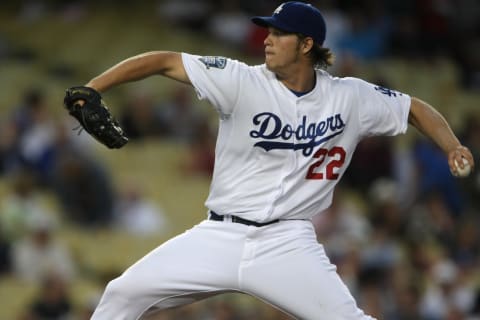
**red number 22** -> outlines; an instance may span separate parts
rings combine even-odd
[[[341,147],[336,146],[329,150],[322,148],[318,149],[312,157],[320,159],[314,163],[310,166],[305,179],[324,179],[324,172],[316,172],[315,170],[322,165],[325,161],[327,157],[334,158],[327,163],[325,173],[326,179],[330,180],[334,180],[338,178],[339,174],[334,172],[334,168],[340,168],[344,164],[346,156],[346,151]],[[337,160],[337,154],[339,157]]]

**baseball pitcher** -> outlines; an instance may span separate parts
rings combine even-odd
[[[219,122],[214,171],[206,206],[208,210],[206,219],[189,230],[159,246],[126,270],[123,274],[108,284],[92,320],[135,320],[161,309],[183,305],[225,292],[240,292],[248,294],[274,306],[295,318],[314,320],[372,319],[359,308],[317,239],[311,221],[312,216],[330,205],[334,188],[346,170],[356,146],[362,138],[374,135],[396,135],[405,133],[409,123],[434,141],[445,153],[453,173],[458,174],[474,166],[472,154],[458,140],[443,117],[427,103],[406,94],[353,78],[335,78],[322,69],[332,63],[332,52],[323,46],[326,30],[324,19],[317,8],[302,2],[286,2],[279,6],[270,17],[253,17],[253,23],[269,29],[265,41],[265,64],[253,66],[223,57],[161,51],[146,53],[124,60],[82,86],[68,89],[64,103],[72,115],[76,117],[89,133],[111,148],[120,148],[129,141],[102,101],[100,93],[126,82],[138,80],[157,74],[191,85],[200,99],[207,99],[218,112]]]

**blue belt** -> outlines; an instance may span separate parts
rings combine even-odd
[[[218,221],[224,221],[230,218],[231,218],[231,222],[243,224],[249,226],[261,227],[269,225],[275,223],[279,222],[280,220],[278,219],[267,222],[261,223],[254,221],[248,220],[237,216],[231,215],[226,216],[222,215],[220,215],[211,210],[208,218],[209,220]]]

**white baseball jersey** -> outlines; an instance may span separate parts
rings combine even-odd
[[[220,120],[213,177],[210,192],[206,204],[209,209],[221,214],[236,215],[246,219],[263,222],[279,219],[308,219],[331,204],[334,187],[346,170],[358,142],[364,137],[374,135],[396,135],[407,131],[410,100],[408,95],[372,84],[356,78],[336,78],[321,70],[316,70],[316,84],[312,91],[299,97],[282,84],[265,65],[249,66],[241,62],[221,57],[203,57],[182,53],[183,63],[188,76],[200,99],[208,99],[220,115]]]
[[[368,135],[394,135],[406,131],[410,98],[406,95],[353,78],[334,78],[322,71],[316,72],[316,85],[312,91],[299,97],[286,88],[264,65],[251,67],[239,62],[219,57],[205,57],[183,54],[183,62],[187,73],[200,98],[209,100],[221,115],[216,151],[216,160],[210,194],[206,202],[208,208],[222,215],[236,215],[246,219],[262,222],[278,219],[284,220],[260,227],[238,223],[228,219],[220,221],[206,219],[189,230],[162,244],[130,267],[119,277],[109,283],[91,319],[139,319],[158,310],[188,304],[223,292],[243,292],[267,302],[295,318],[309,320],[373,320],[359,308],[317,239],[313,225],[308,219],[316,213],[330,205],[334,187],[345,171],[359,140]]]

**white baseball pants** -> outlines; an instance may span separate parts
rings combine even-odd
[[[345,320],[374,319],[364,314],[357,306],[353,298],[336,272],[336,267],[331,264],[322,247],[317,241],[311,222],[306,220],[286,220],[263,227],[247,226],[239,223],[205,220],[191,229],[159,246],[129,268],[119,277],[111,281],[107,286],[100,302],[91,320],[135,320],[156,310],[188,304],[224,292],[243,292],[258,298],[266,302],[298,319],[317,320]]]

